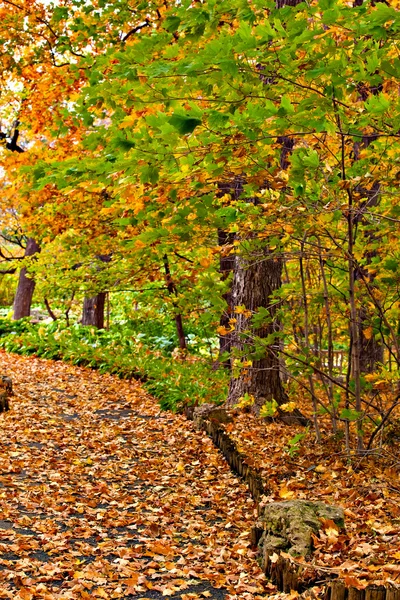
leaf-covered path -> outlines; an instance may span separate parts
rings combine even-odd
[[[0,373],[12,376],[15,393],[9,413],[1,415],[0,494],[0,598],[26,599],[109,598],[160,599],[164,597],[185,600],[202,598],[254,600],[263,596],[264,580],[249,545],[249,531],[254,519],[254,506],[244,485],[233,476],[220,454],[203,434],[196,432],[185,418],[160,411],[156,402],[135,383],[66,364],[0,353]]]

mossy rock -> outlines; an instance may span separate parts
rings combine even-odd
[[[340,528],[344,528],[344,513],[342,508],[328,505],[322,502],[316,502],[301,500],[271,503],[263,507],[257,525],[263,531],[258,544],[261,555],[262,566],[264,570],[268,562],[268,557],[275,553],[283,551],[295,556],[306,556],[311,554],[313,546],[312,541],[312,533],[317,534],[322,525],[322,520],[331,520]]]

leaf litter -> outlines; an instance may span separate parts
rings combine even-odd
[[[341,440],[330,434],[330,424],[322,425],[323,443],[317,445],[313,431],[309,431],[295,449],[292,442],[297,433],[303,434],[305,428],[285,425],[281,422],[267,422],[249,413],[233,411],[234,421],[224,426],[227,431],[245,457],[248,464],[258,469],[267,488],[263,503],[300,499],[305,500],[319,500],[331,505],[341,506],[345,513],[345,531],[340,531],[332,521],[321,522],[321,531],[313,538],[314,551],[312,558],[304,561],[318,570],[320,585],[313,590],[313,595],[323,595],[324,583],[337,575],[350,587],[364,588],[370,585],[400,584],[400,420],[388,431],[379,448],[361,457],[355,454],[349,458],[342,450]],[[305,415],[308,406],[300,401],[299,407]]]
[[[259,567],[250,540],[250,530],[254,522],[255,506],[244,484],[234,477],[224,460],[207,436],[194,430],[191,423],[182,416],[160,411],[156,401],[142,390],[138,383],[59,362],[8,355],[2,352],[0,356],[0,372],[12,377],[15,391],[10,412],[3,415],[0,433],[0,597],[21,600],[51,599],[128,598],[143,600],[170,598],[182,600],[212,599],[219,600],[256,600],[275,589],[266,580]]]

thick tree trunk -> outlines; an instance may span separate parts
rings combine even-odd
[[[377,363],[383,363],[384,353],[384,347],[381,340],[374,333],[370,334],[370,325],[373,320],[375,310],[371,310],[366,302],[358,311],[359,342],[360,360],[360,373],[373,373],[376,369]],[[368,189],[358,186],[356,188],[357,193],[363,198],[365,198],[360,208],[360,213],[355,220],[355,224],[369,225],[365,217],[366,212],[379,204],[381,191],[381,187],[379,182],[375,181],[372,187]],[[363,257],[366,265],[370,265],[373,259],[377,257],[378,253],[376,249],[371,250],[376,239],[375,230],[362,231],[365,245],[365,249]],[[374,288],[374,276],[369,272],[367,267],[359,267],[356,270],[355,275],[356,279],[364,280],[373,291]],[[376,135],[365,135],[362,139],[361,143],[354,144],[354,152],[355,160],[359,160],[359,154],[361,150],[369,147],[376,139]]]
[[[264,403],[273,399],[280,404],[288,401],[280,379],[278,354],[279,346],[278,340],[264,347],[261,351],[255,347],[254,337],[264,339],[279,328],[276,321],[274,302],[271,297],[274,291],[280,288],[281,284],[282,262],[281,258],[273,258],[266,249],[247,258],[236,256],[232,292],[232,303],[234,307],[243,307],[247,314],[241,312],[236,315],[237,319],[235,331],[232,337],[232,345],[243,357],[243,361],[252,361],[252,365],[248,367],[238,376],[231,379],[227,406],[234,406],[246,393],[255,397],[254,411],[258,412]],[[270,323],[257,330],[251,328],[249,313],[253,314],[260,307],[267,308],[271,318]],[[254,356],[262,354],[261,359]]]
[[[289,401],[280,377],[279,339],[261,342],[279,330],[279,322],[276,316],[277,301],[273,297],[273,293],[280,288],[283,263],[282,258],[271,255],[268,249],[259,247],[248,256],[235,258],[234,278],[232,288],[232,306],[240,308],[236,315],[237,319],[235,331],[232,337],[232,366],[233,374],[230,383],[229,393],[226,406],[231,409],[245,393],[254,397],[253,410],[257,415],[264,403],[275,399],[279,406]],[[279,417],[288,424],[308,424],[308,420],[297,410],[286,412],[278,408]],[[269,321],[258,330],[251,326],[251,314],[261,307],[267,309],[270,317]],[[242,361],[252,361],[249,365],[243,368],[240,373],[235,373],[235,354],[239,355]]]
[[[20,272],[17,290],[14,301],[14,306],[13,319],[17,320],[21,318],[30,316],[30,312],[33,295],[35,287],[35,281],[28,276],[28,272],[26,267],[23,267]],[[40,247],[34,239],[28,237],[25,253],[25,257],[32,256],[40,251]]]
[[[84,297],[82,320],[82,325],[89,326],[93,326],[99,329],[104,329],[104,316],[105,308],[106,292],[101,292],[93,297]]]

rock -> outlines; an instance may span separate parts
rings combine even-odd
[[[4,412],[9,410],[9,397],[13,394],[12,389],[12,380],[8,377],[0,374],[0,412]]]
[[[262,508],[257,527],[263,530],[258,545],[261,554],[262,566],[265,570],[268,563],[268,557],[282,550],[294,556],[308,556],[312,551],[312,533],[317,533],[321,528],[323,519],[331,520],[340,528],[344,528],[344,512],[340,507],[330,506],[322,502],[316,502],[301,500],[271,503],[266,505]]]
[[[205,422],[210,421],[221,423],[228,423],[232,421],[232,418],[227,412],[224,408],[216,406],[210,403],[205,403],[195,408],[193,412],[193,421],[196,429],[199,430],[204,429]]]

